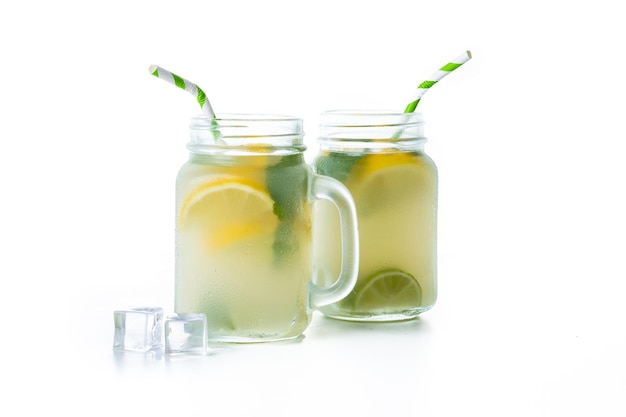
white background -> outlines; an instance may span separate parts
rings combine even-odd
[[[2,415],[168,415],[177,415],[518,416],[626,415],[625,201],[624,118],[626,90],[623,15],[612,0],[580,1],[530,0],[510,3],[492,0],[406,1],[119,1],[35,1],[3,2],[0,8],[0,313],[0,378]],[[314,152],[319,111],[340,108],[377,108],[402,111],[420,81],[468,48],[475,58],[433,88],[419,104],[427,120],[428,151],[440,168],[440,297],[436,307],[415,322],[384,326],[341,323],[316,316],[302,342],[221,349],[209,357],[174,360],[148,355],[113,355],[113,310],[131,304],[158,304],[171,313],[173,282],[173,206],[175,174],[187,158],[188,119],[199,111],[190,95],[149,75],[149,64],[158,64],[201,85],[217,112],[289,113],[304,118],[309,158]]]

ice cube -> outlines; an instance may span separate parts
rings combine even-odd
[[[118,310],[114,311],[114,324],[115,328],[113,348],[117,350],[127,350],[132,351],[145,352],[162,347],[163,309],[160,307],[137,307],[124,310]]]
[[[207,322],[205,314],[188,313],[186,314],[174,314],[166,318],[165,323],[165,354],[181,354],[185,353],[192,354],[206,354],[208,342],[207,329]]]

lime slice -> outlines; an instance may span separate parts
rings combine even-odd
[[[353,304],[355,312],[396,312],[417,307],[421,304],[422,294],[421,287],[415,278],[408,273],[398,270],[386,270],[372,275],[359,283],[353,292]]]
[[[191,230],[201,236],[207,249],[212,251],[224,248],[242,239],[260,235],[274,233],[279,221],[273,211],[274,202],[270,195],[263,187],[236,176],[215,176],[200,185],[189,194],[182,204],[179,212],[178,225],[181,231]]]

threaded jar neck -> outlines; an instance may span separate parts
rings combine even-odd
[[[399,113],[382,111],[354,110],[337,110],[321,113],[318,142],[322,151],[343,152],[384,152],[411,151],[423,149],[426,139],[424,135],[424,121],[422,113]]]
[[[303,152],[306,148],[303,142],[304,133],[302,120],[293,116],[258,114],[218,114],[214,119],[204,116],[196,116],[191,119],[190,128],[190,141],[187,146],[191,153],[208,154],[231,154],[236,155],[255,154],[289,154]]]

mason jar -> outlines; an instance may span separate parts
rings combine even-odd
[[[328,317],[356,321],[393,321],[411,319],[434,306],[437,296],[437,201],[438,181],[436,164],[425,152],[424,120],[422,113],[399,113],[380,111],[341,111],[322,112],[318,142],[319,150],[313,162],[316,173],[338,179],[350,190],[356,205],[359,230],[360,261],[357,283],[348,296],[337,302],[321,307],[320,311]],[[341,267],[341,249],[338,244],[337,228],[340,220],[336,211],[323,201],[315,204],[314,259],[318,266],[316,276],[317,285],[330,285]]]
[[[213,119],[202,115],[192,118],[190,129],[189,158],[178,172],[176,189],[175,313],[202,313],[206,315],[209,340],[221,342],[257,342],[289,339],[300,336],[309,324],[314,310],[345,297],[355,284],[358,265],[358,239],[355,207],[349,192],[339,181],[314,173],[305,162],[302,120],[291,116],[255,114],[222,114]],[[337,224],[337,244],[341,246],[341,266],[331,284],[323,286],[313,284],[314,265],[313,261],[312,220],[313,203],[318,200],[327,201],[341,219]]]

